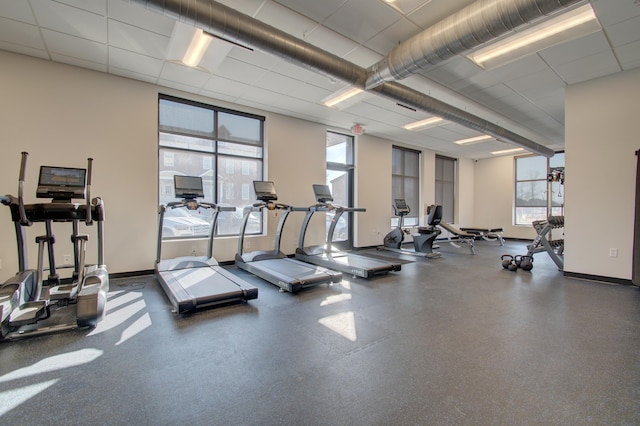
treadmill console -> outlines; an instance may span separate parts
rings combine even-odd
[[[256,194],[256,199],[260,201],[267,202],[273,201],[277,200],[277,194],[275,190],[275,184],[271,181],[253,181],[255,194]]]
[[[174,175],[174,182],[175,194],[176,198],[180,198],[188,200],[194,200],[197,198],[204,198],[204,193],[202,179],[201,177],[186,176]]]
[[[313,184],[313,189],[316,200],[317,203],[326,204],[330,203],[334,200],[332,196],[330,188],[326,185],[317,184]]]
[[[73,199],[84,199],[86,190],[86,169],[61,167],[41,166],[36,194],[36,198],[51,198],[55,201],[69,202]]]
[[[402,216],[406,215],[410,213],[410,209],[409,207],[406,203],[405,199],[395,199],[394,202],[394,210],[396,215],[401,216],[402,214]]]

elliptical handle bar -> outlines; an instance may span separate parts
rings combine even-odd
[[[19,176],[18,199],[19,221],[21,226],[31,226],[32,222],[28,220],[25,210],[24,205],[24,197],[23,199],[25,179],[27,159],[29,154],[23,151],[21,154],[21,162]]]
[[[93,221],[91,211],[91,190],[92,172],[92,168],[93,158],[89,157],[87,161],[88,161],[87,171],[86,192],[86,217],[85,221],[86,225],[92,225]]]

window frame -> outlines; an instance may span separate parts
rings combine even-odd
[[[211,197],[204,200],[223,205],[229,205],[229,199],[220,199],[224,191],[221,185],[232,188],[236,187],[244,193],[243,188],[244,180],[252,175],[244,173],[245,169],[250,170],[253,166],[249,162],[257,163],[256,172],[252,179],[260,180],[264,179],[265,163],[265,117],[253,114],[159,93],[158,98],[158,203],[162,204],[168,202],[160,198],[163,187],[162,181],[172,172],[181,173],[175,163],[177,153],[193,154],[203,156],[200,165],[203,171],[207,163],[211,165],[208,177],[205,170],[201,175],[208,178],[212,181]],[[211,111],[212,115],[212,134],[205,134],[197,129],[191,132],[184,128],[170,127],[169,123],[163,125],[161,105],[163,101],[186,105]],[[219,117],[220,113],[256,121],[255,126],[257,140],[251,140],[252,135],[248,138],[233,138],[231,134],[220,135],[220,126],[225,124],[220,122]],[[210,141],[210,147],[182,147],[169,145],[163,139],[163,135],[173,135]],[[222,182],[220,178],[221,162],[227,167],[235,168],[234,179],[230,182]],[[163,236],[163,240],[186,239],[205,239],[209,235],[194,235],[190,236]],[[174,165],[168,170],[163,169],[163,159],[165,154],[171,154],[174,159]],[[235,229],[231,232],[221,232],[220,223],[216,228],[216,236],[235,236],[239,235],[239,229]],[[254,235],[263,233],[263,220],[260,214],[258,230],[254,232],[247,232],[247,235]],[[223,161],[229,159],[247,160],[247,164],[242,163],[238,166]],[[243,146],[256,148],[254,152],[243,152],[236,149]],[[221,220],[225,215],[234,216],[232,223],[237,222],[237,215],[227,212],[220,213]],[[236,205],[240,210],[245,205]],[[250,193],[254,193],[251,185]]]
[[[457,159],[436,154],[435,159],[435,204],[442,206],[443,214],[442,221],[450,223],[455,223],[455,203],[457,174]],[[439,159],[441,164],[445,162],[451,162],[453,166],[451,180],[445,179],[449,176],[444,176],[445,172],[444,168],[441,170],[443,175],[441,179],[438,175],[439,168],[438,167]],[[445,191],[445,186],[450,183],[451,191]],[[451,205],[450,205],[444,201],[449,198],[451,201]],[[438,187],[440,187],[440,192],[438,191]],[[444,196],[448,194],[448,198]]]
[[[564,203],[560,203],[560,207],[553,204],[555,199],[554,194],[560,190],[564,193],[564,189],[559,182],[553,182],[550,178],[550,174],[553,169],[560,168],[564,170],[565,159],[564,158],[564,151],[560,151],[555,153],[553,157],[549,158],[534,154],[523,155],[514,157],[514,192],[513,215],[513,226],[530,226],[534,220],[546,220],[558,208],[562,213],[564,209]],[[546,169],[539,178],[523,179],[518,179],[518,162],[521,160],[531,159],[534,158],[544,158]],[[533,205],[529,206],[518,202],[520,198],[518,193],[519,183],[543,184],[544,191],[538,191],[544,194],[544,199],[540,199],[539,205]],[[519,221],[519,217],[524,214],[517,209],[528,209],[526,208],[537,209],[545,212],[541,214],[531,214],[532,218],[530,222],[524,221]],[[560,153],[563,157],[561,161],[561,166],[556,165],[552,166],[553,159]]]

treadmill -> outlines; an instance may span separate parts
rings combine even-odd
[[[287,291],[293,293],[305,288],[326,283],[336,283],[342,281],[342,273],[319,267],[293,259],[287,257],[280,249],[282,231],[289,213],[293,211],[308,211],[307,207],[302,208],[274,202],[278,199],[273,182],[269,181],[254,181],[254,189],[258,202],[245,208],[243,212],[243,222],[241,227],[237,254],[235,260],[237,266],[279,287],[281,292]],[[247,225],[250,215],[255,212],[261,213],[264,209],[271,210],[278,210],[282,212],[277,228],[274,246],[274,250],[243,253],[244,238]]]
[[[401,271],[401,264],[367,257],[349,252],[337,250],[332,247],[333,234],[341,216],[346,212],[365,212],[364,208],[345,207],[331,204],[333,199],[330,189],[327,185],[314,184],[313,189],[317,204],[310,207],[304,219],[301,229],[298,247],[296,251],[295,258],[306,262],[351,274],[355,277],[370,278],[377,275],[384,275],[392,271]],[[312,217],[315,212],[331,212],[335,213],[328,230],[325,245],[304,247],[304,241],[307,228]]]
[[[158,280],[171,302],[176,313],[180,314],[204,308],[256,299],[258,295],[258,289],[252,285],[219,266],[217,262],[213,257],[213,241],[217,222],[218,212],[223,211],[235,211],[235,207],[223,207],[212,203],[200,202],[196,198],[203,198],[204,194],[201,177],[183,176],[174,175],[175,196],[183,200],[160,206],[157,253],[155,273]],[[212,210],[212,221],[209,235],[207,256],[189,256],[163,260],[161,258],[163,224],[166,209],[185,208],[192,211],[202,208]]]

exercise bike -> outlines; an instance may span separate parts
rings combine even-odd
[[[435,240],[441,232],[437,227],[442,218],[442,206],[436,205],[429,206],[427,211],[426,226],[422,227],[418,227],[418,233],[412,235],[414,248],[408,249],[402,247],[405,236],[409,234],[408,230],[403,229],[404,217],[411,212],[410,208],[404,199],[395,199],[393,205],[394,213],[398,218],[398,226],[390,232],[384,237],[383,246],[378,247],[378,249],[386,250],[428,258],[436,258],[441,256],[441,253],[433,250]]]

